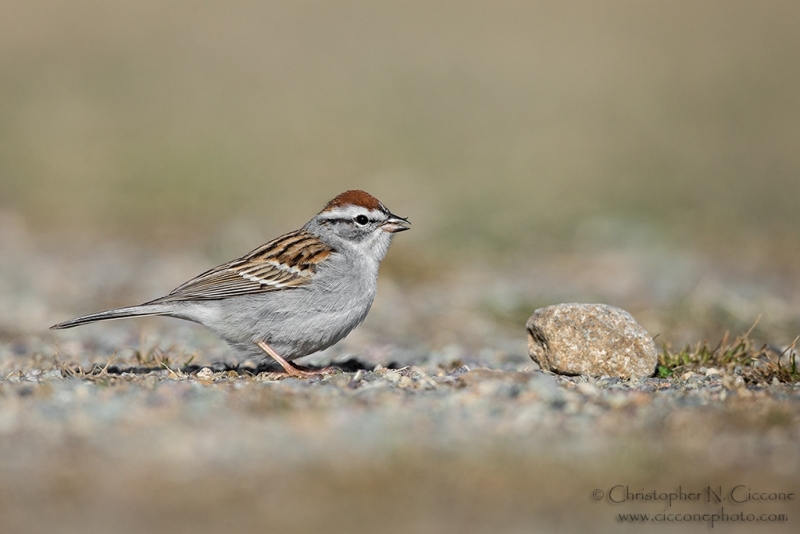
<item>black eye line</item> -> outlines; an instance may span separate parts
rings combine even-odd
[[[354,218],[328,218],[321,220],[322,224],[339,223],[349,223],[354,222]],[[358,224],[367,225],[365,224],[381,222],[377,219],[373,219],[368,217],[366,223],[356,223]],[[356,217],[362,216],[366,217],[366,215],[361,214]]]

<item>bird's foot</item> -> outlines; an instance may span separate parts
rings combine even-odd
[[[289,376],[297,378],[310,378],[334,373],[338,371],[336,368],[328,367],[322,369],[310,371],[302,370],[279,355],[270,345],[263,341],[260,341],[256,344],[280,365]]]
[[[326,367],[321,369],[311,370],[304,370],[297,367],[290,363],[289,362],[289,367],[284,367],[284,369],[288,375],[298,378],[306,378],[319,377],[337,373],[342,371],[334,367]]]

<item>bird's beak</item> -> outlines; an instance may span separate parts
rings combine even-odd
[[[408,230],[410,229],[410,223],[407,218],[401,217],[390,213],[390,217],[380,227],[385,231],[391,233],[396,233]]]

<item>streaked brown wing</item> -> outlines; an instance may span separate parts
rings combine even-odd
[[[216,267],[179,286],[168,295],[153,302],[163,302],[197,300],[215,300],[244,295],[269,292],[302,286],[308,283],[315,272],[318,264],[335,251],[314,236],[303,230],[299,230],[279,237],[254,250],[241,258]]]

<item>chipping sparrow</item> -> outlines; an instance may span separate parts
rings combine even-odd
[[[63,329],[102,320],[141,316],[163,315],[192,321],[207,327],[241,353],[248,356],[269,354],[292,376],[307,376],[311,374],[296,368],[290,361],[324,349],[340,341],[365,319],[375,296],[379,264],[387,252],[394,233],[410,229],[407,219],[393,214],[377,199],[364,191],[350,190],[339,195],[328,203],[325,208],[300,229],[276,238],[240,258],[211,269],[180,286],[167,295],[138,306],[121,308],[80,317],[54,325],[50,329]]]

